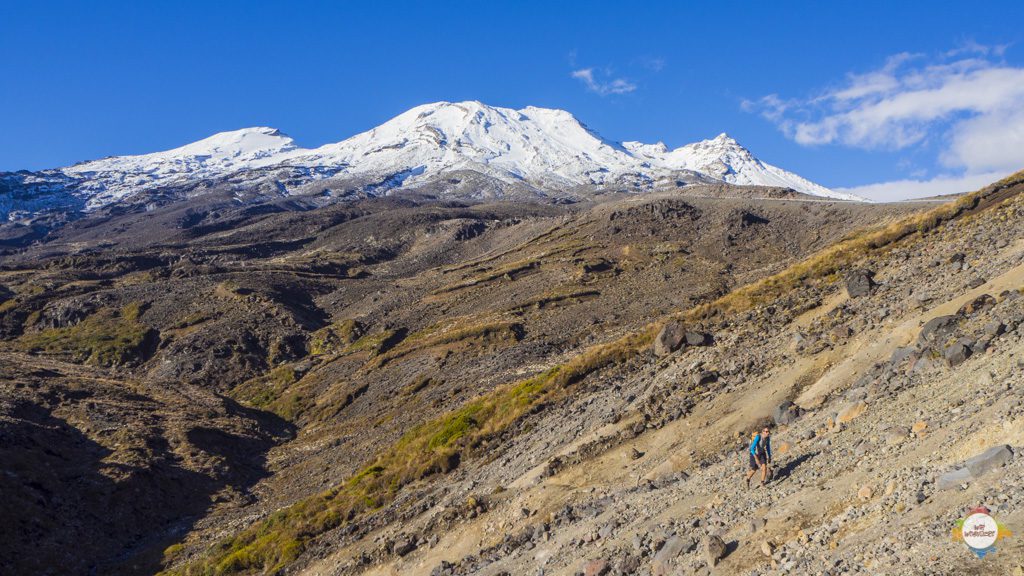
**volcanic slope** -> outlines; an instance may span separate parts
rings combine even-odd
[[[2,427],[22,468],[11,481],[27,491],[10,514],[32,524],[40,546],[26,548],[16,536],[4,539],[4,557],[37,574],[58,573],[70,565],[105,573],[151,573],[158,563],[177,571],[215,557],[223,571],[298,570],[328,553],[341,537],[355,541],[395,521],[409,519],[438,497],[431,492],[481,466],[483,455],[503,453],[537,421],[573,406],[572,395],[622,370],[640,370],[649,360],[609,345],[664,315],[716,299],[835,242],[854,229],[922,210],[922,205],[874,205],[801,199],[784,190],[717,186],[641,196],[609,195],[600,202],[573,204],[447,202],[409,198],[372,198],[318,208],[295,198],[251,206],[211,197],[137,213],[99,215],[74,221],[26,249],[7,249],[0,266],[0,348],[8,371]],[[249,549],[245,533],[301,508],[317,518],[293,536],[264,538],[264,549]],[[88,496],[97,484],[107,494],[146,493],[147,512]],[[528,456],[539,464],[576,436],[545,437],[546,451]],[[44,518],[56,501],[75,519],[57,530]],[[341,486],[345,496],[322,510],[309,499]],[[36,448],[41,442],[64,446],[49,464]],[[87,546],[68,545],[98,531],[106,535]],[[75,459],[58,456],[88,445]],[[375,469],[379,457],[398,464]]]
[[[710,572],[745,574],[790,573],[1012,573],[1022,545],[1011,538],[980,562],[949,533],[971,507],[983,504],[1009,526],[1020,525],[1024,468],[1024,402],[1020,401],[1024,270],[1024,173],[952,202],[860,230],[804,258],[779,262],[741,287],[732,286],[645,326],[655,313],[648,312],[631,327],[611,325],[589,346],[585,342],[530,365],[516,362],[502,379],[489,370],[488,387],[441,408],[440,416],[403,425],[399,415],[384,422],[385,441],[348,476],[336,469],[322,476],[324,491],[269,514],[208,549],[202,544],[215,526],[200,524],[182,555],[171,560],[173,573],[276,571],[315,574],[486,574],[544,572],[553,574]],[[743,488],[744,450],[750,429],[775,419],[776,479],[766,488]],[[483,273],[431,291],[430,297],[492,280]],[[380,353],[375,363],[386,368],[403,347],[404,338]],[[293,445],[272,450],[293,450],[314,439],[308,422]],[[434,389],[435,382],[413,382],[411,395]],[[304,465],[326,443],[304,450]],[[291,478],[285,469],[262,484]],[[457,371],[438,370],[439,381]],[[881,522],[895,529],[874,530]]]

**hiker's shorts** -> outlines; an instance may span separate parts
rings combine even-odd
[[[748,453],[749,461],[749,468],[752,470],[757,470],[760,468],[753,454]]]

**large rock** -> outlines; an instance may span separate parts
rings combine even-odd
[[[927,344],[942,343],[952,335],[956,328],[961,318],[959,315],[946,315],[944,316],[939,316],[928,321],[922,328],[918,337],[918,341],[922,344]]]
[[[778,405],[773,412],[773,419],[776,425],[788,425],[797,419],[801,413],[801,409],[791,401],[787,400]]]
[[[664,576],[672,573],[672,563],[675,558],[684,552],[689,551],[694,543],[679,536],[674,536],[668,539],[660,550],[655,555],[652,562],[651,572],[653,576]]]
[[[865,412],[867,408],[867,404],[863,401],[859,401],[846,405],[838,414],[836,420],[840,423],[848,423]]]
[[[848,295],[852,298],[862,297],[870,294],[875,284],[873,280],[873,272],[866,270],[860,269],[851,271],[845,275],[845,285]]]
[[[964,483],[971,481],[971,474],[969,470],[965,468],[961,468],[946,473],[939,476],[936,483],[937,490],[946,490],[953,489]]]
[[[970,471],[971,475],[976,478],[994,469],[1002,466],[1013,458],[1013,452],[1008,445],[1000,445],[991,448],[980,454],[968,459],[965,463],[966,468]]]
[[[972,352],[971,348],[962,342],[958,341],[946,348],[943,353],[944,358],[951,367],[956,366],[964,362],[967,358],[971,356]]]
[[[689,330],[685,334],[685,343],[689,346],[705,346],[710,344],[712,340],[711,335],[703,332]]]
[[[937,489],[942,490],[950,489],[978,478],[983,475],[1006,464],[1013,458],[1013,450],[1007,445],[997,445],[965,461],[963,466],[940,476],[937,481]]]
[[[653,352],[658,356],[664,356],[676,351],[683,346],[686,336],[686,331],[681,323],[672,321],[666,324],[661,330],[656,337],[653,346]]]
[[[719,561],[726,556],[727,549],[726,545],[722,538],[716,535],[710,535],[704,539],[704,551],[707,562],[710,566],[716,566]]]
[[[997,302],[995,298],[988,294],[982,294],[962,306],[959,311],[959,314],[967,316],[971,316],[983,312],[987,312],[996,306]]]

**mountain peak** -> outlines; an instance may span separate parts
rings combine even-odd
[[[742,147],[739,142],[730,136],[726,132],[722,132],[710,141],[717,144],[728,145],[734,145]]]
[[[58,169],[61,179],[52,186],[77,195],[89,210],[167,186],[176,186],[248,171],[284,167],[299,175],[286,184],[277,181],[271,188],[281,194],[308,189],[311,182],[325,178],[345,178],[355,182],[369,182],[375,194],[434,181],[447,173],[469,171],[494,181],[497,191],[473,190],[473,195],[504,194],[507,187],[523,187],[540,195],[596,187],[630,185],[635,192],[651,190],[655,183],[680,171],[695,172],[706,178],[732,184],[782,187],[817,196],[853,200],[858,198],[839,194],[779,168],[763,163],[726,133],[671,150],[663,144],[607,141],[566,110],[529,106],[518,110],[491,106],[475,100],[455,102],[441,101],[416,106],[369,130],[342,141],[315,149],[304,149],[275,127],[257,126],[218,133],[184,146],[144,155],[112,157]],[[272,170],[253,178],[275,178]],[[7,213],[18,208],[8,201]]]
[[[293,139],[284,134],[276,128],[266,127],[250,127],[231,131],[220,132],[206,138],[182,147],[166,152],[182,155],[197,155],[223,153],[232,154],[249,154],[264,151],[278,151],[296,148]]]

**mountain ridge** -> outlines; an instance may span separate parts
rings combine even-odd
[[[292,138],[274,127],[252,127],[220,133],[170,150],[139,155],[115,156],[34,172],[0,173],[0,216],[9,221],[24,221],[54,209],[87,213],[129,199],[147,201],[152,192],[242,174],[272,185],[279,197],[301,193],[307,185],[326,180],[349,179],[341,187],[364,190],[371,195],[385,194],[409,185],[422,184],[452,172],[468,170],[507,184],[522,185],[538,196],[575,187],[605,188],[611,186],[635,192],[648,190],[680,173],[695,181],[782,187],[806,194],[840,200],[862,200],[854,196],[833,191],[763,161],[726,134],[670,150],[663,144],[608,141],[567,111],[530,106],[517,110],[470,102],[435,102],[412,108],[375,127],[341,141],[310,149],[297,146]]]

